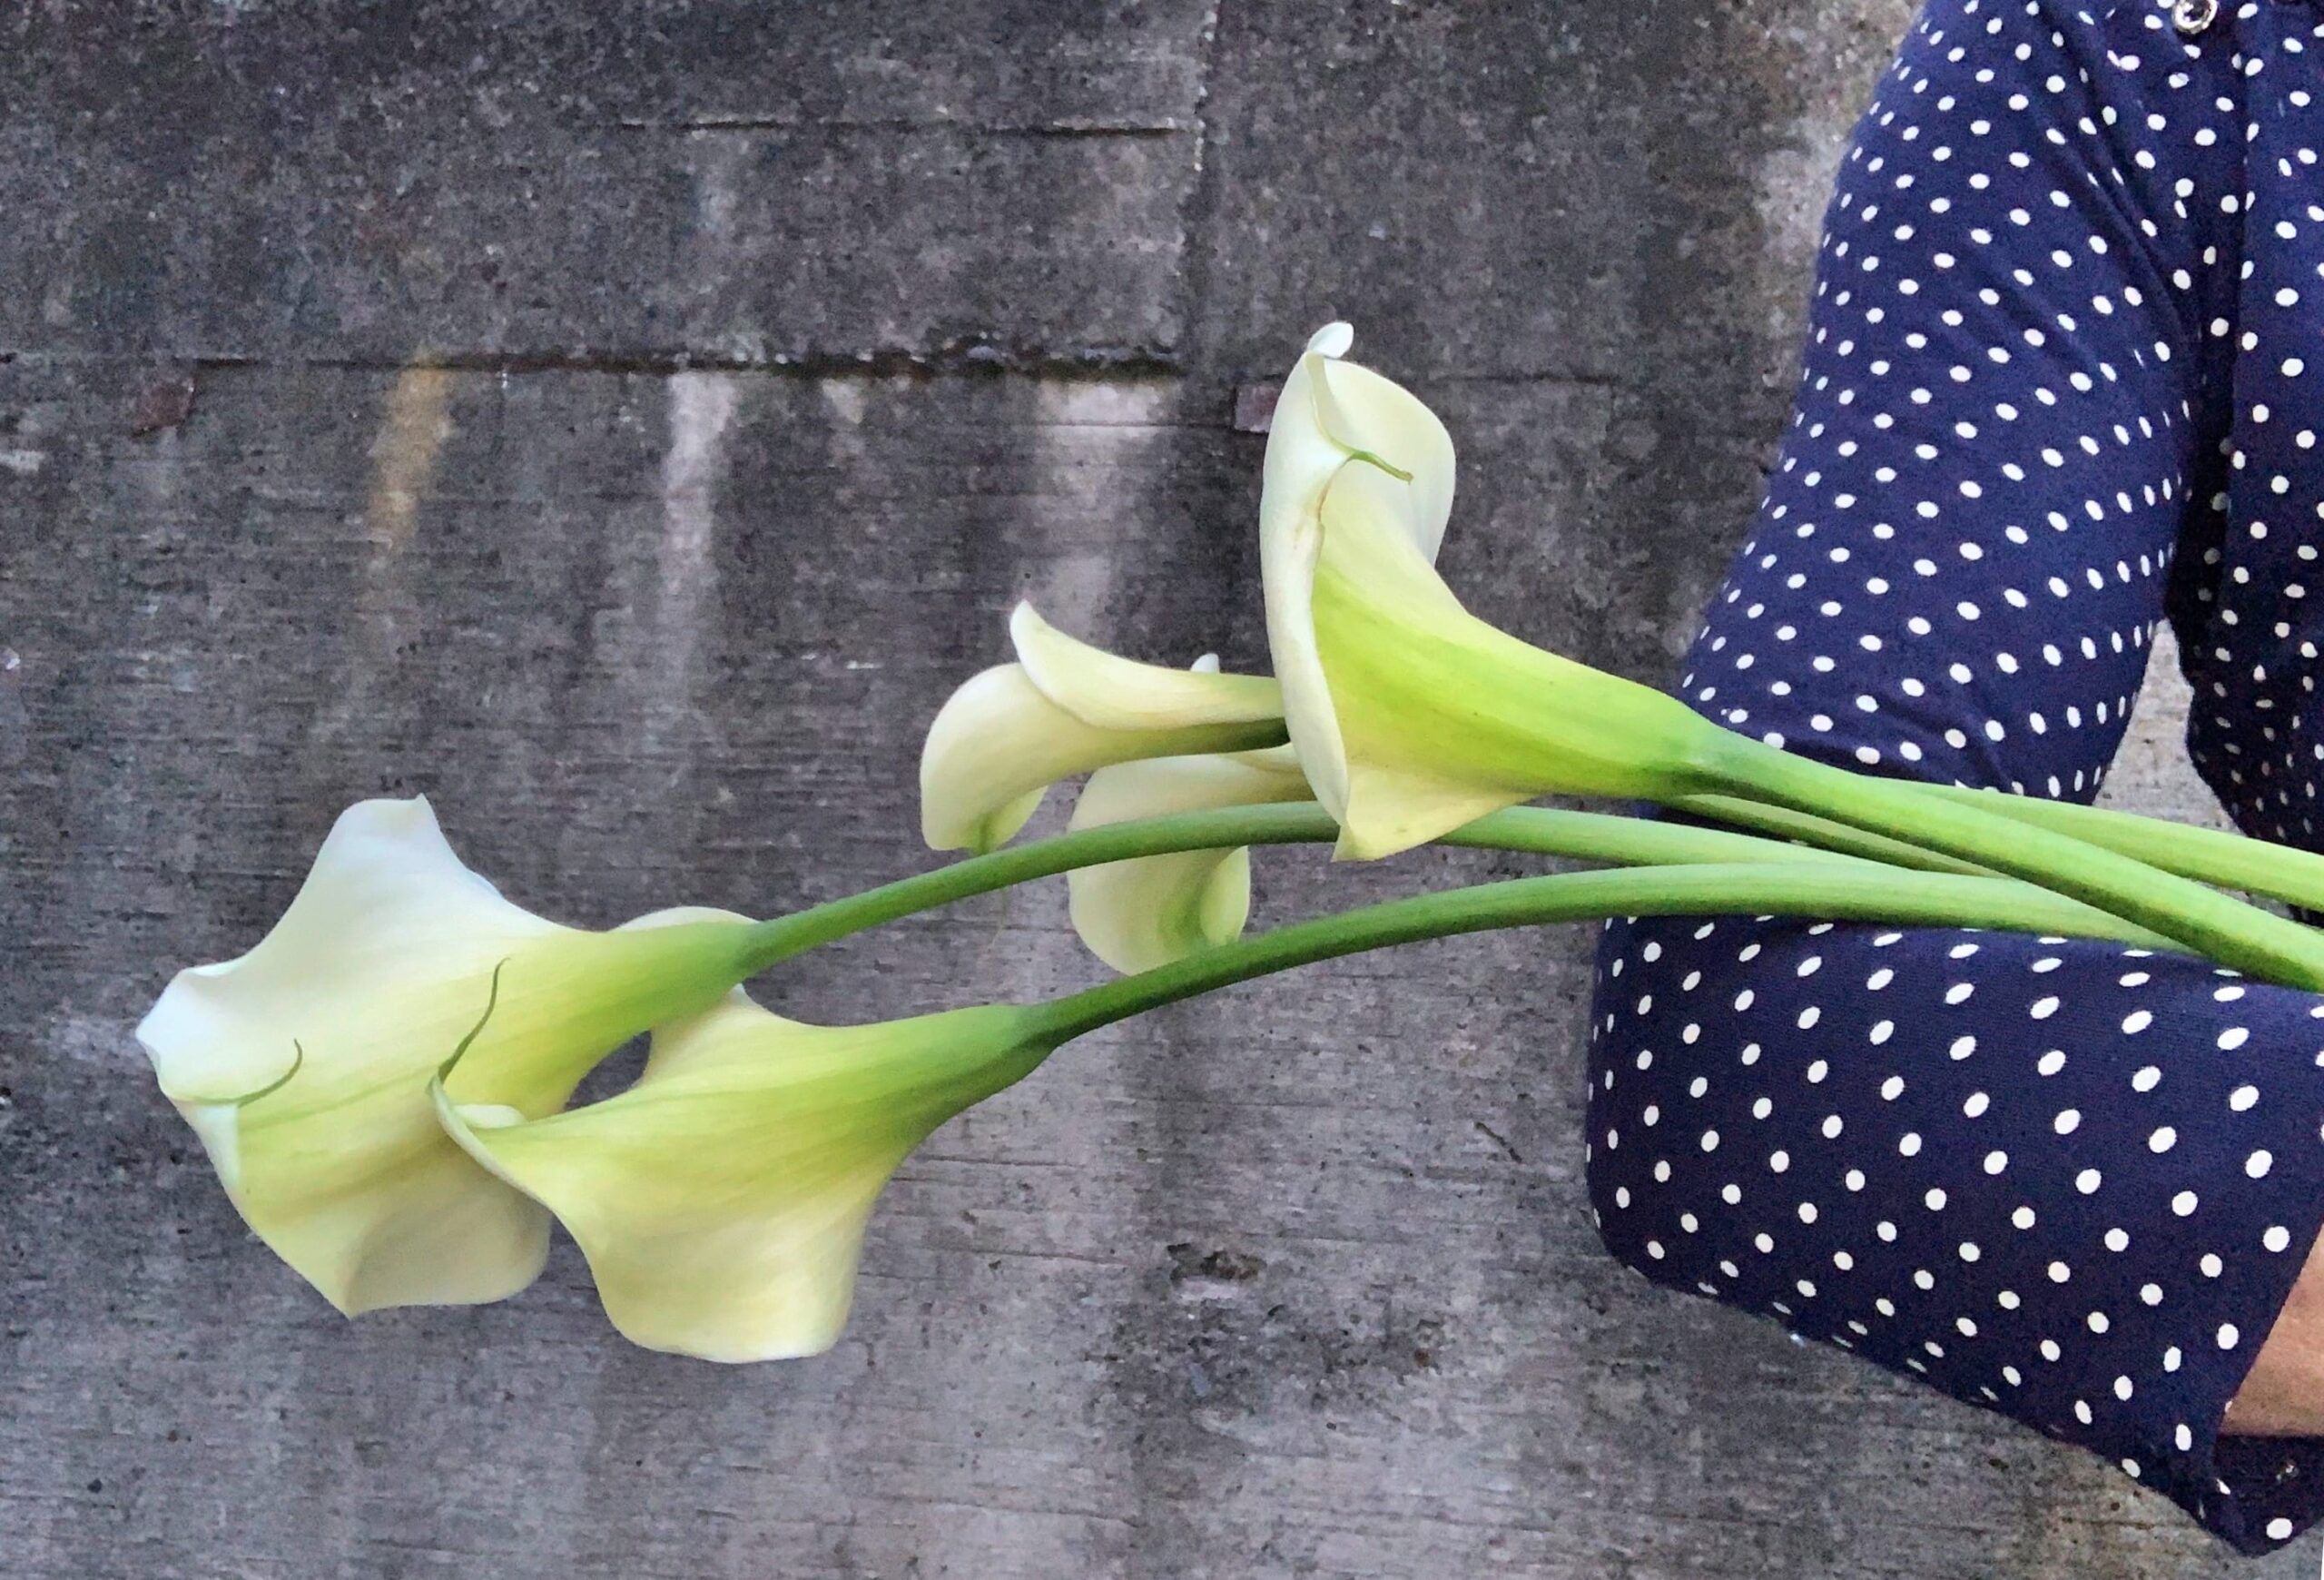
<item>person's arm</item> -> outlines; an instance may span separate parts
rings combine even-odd
[[[1605,935],[1592,1030],[1590,1186],[1608,1247],[1650,1278],[1757,1311],[2100,1453],[2246,1549],[2264,1550],[2324,1512],[2324,1444],[2230,1436],[2249,1373],[2255,1427],[2317,1430],[2315,1340],[2298,1315],[2253,1372],[2324,1219],[2324,1001],[2108,943],[1738,919],[1614,923]],[[2161,8],[1934,0],[1846,156],[1824,242],[1798,402],[1762,509],[1694,645],[1680,694],[1706,716],[1815,757],[1871,771],[2089,800],[2120,745],[2191,500],[2215,485],[2228,348],[2209,328],[2234,295],[2238,139],[2227,63],[2190,62],[2143,23]]]
[[[2232,1402],[2228,1430],[2251,1435],[2311,1437],[2324,1437],[2324,1240],[2312,1247],[2300,1277],[2275,1321],[2253,1367]]]

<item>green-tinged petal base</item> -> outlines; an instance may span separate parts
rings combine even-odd
[[[1012,1006],[986,1006],[880,1025],[827,1029],[783,1020],[737,994],[696,1017],[656,1030],[646,1070],[630,1090],[599,1102],[533,1121],[457,1101],[438,1089],[436,1105],[442,1127],[481,1164],[546,1205],[572,1233],[588,1259],[608,1317],[626,1338],[649,1348],[725,1362],[787,1358],[820,1353],[836,1342],[848,1315],[865,1226],[880,1190],[907,1154],[948,1118],[1026,1075],[1049,1052],[1029,1039],[1029,1017]]]
[[[1341,854],[1368,859],[1412,848],[1496,810],[1550,794],[1661,800],[1711,786],[1697,767],[1715,756],[1712,738],[1725,733],[1661,692],[1531,647],[1469,615],[1402,534],[1371,512],[1334,510],[1313,590],[1314,633],[1347,751],[1349,785]]]

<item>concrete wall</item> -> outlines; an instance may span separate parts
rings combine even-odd
[[[1446,568],[1482,613],[1587,659],[1659,680],[1742,528],[1784,409],[1824,184],[1906,0],[881,0],[840,5],[0,0],[0,1574],[48,1580],[490,1576],[2074,1576],[2303,1575],[2312,1555],[2236,1569],[2158,1501],[2027,1435],[1715,1308],[1656,1294],[1599,1254],[1578,1180],[1584,938],[1503,935],[1346,962],[1100,1036],[936,1138],[885,1200],[848,1340],[815,1363],[725,1370],[629,1349],[603,1323],[576,1255],[506,1306],[340,1320],[250,1239],[145,1074],[129,1030],[173,967],[242,950],[281,910],[335,812],[359,795],[427,791],[466,854],[527,904],[595,923],[678,901],[775,911],[920,868],[911,779],[920,731],[951,683],[997,655],[1010,600],[1139,654],[1262,658],[1253,527],[1260,445],[1234,414],[1328,316],[1443,411],[1463,445],[1464,496]],[[1054,887],[872,934],[784,973],[770,998],[807,1017],[864,1018],[1091,981]],[[1434,854],[1355,872],[1293,853],[1261,864],[1268,918],[1519,864]],[[2198,811],[2165,721],[2142,730],[2134,798]]]

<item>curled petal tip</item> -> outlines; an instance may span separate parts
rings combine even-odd
[[[497,1004],[502,973],[509,961],[504,957],[492,967],[486,1004],[481,1014],[438,1069],[434,1083],[439,1086],[447,1081],[488,1023]]]
[[[1094,729],[1128,732],[1187,729],[1208,726],[1270,725],[1282,719],[1280,689],[1265,676],[1221,674],[1216,665],[1182,669],[1124,657],[1077,639],[1046,622],[1028,605],[1020,605],[1012,619],[1012,638],[1023,673],[1048,700]]]
[[[1128,659],[1088,646],[1048,625],[1029,604],[1019,604],[1010,620],[1019,661],[981,671],[956,689],[931,725],[920,762],[922,836],[932,849],[986,852],[1008,842],[1034,814],[1049,785],[1115,764],[1198,751],[1235,751],[1278,744],[1285,737],[1280,690],[1271,679],[1206,670],[1177,670]]]

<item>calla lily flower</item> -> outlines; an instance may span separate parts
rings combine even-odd
[[[137,1028],[162,1091],[194,1129],[233,1202],[255,1233],[345,1314],[407,1304],[469,1303],[504,1298],[537,1277],[547,1250],[547,1217],[535,1203],[476,1165],[436,1124],[428,1083],[484,1004],[496,966],[501,971],[498,1012],[459,1072],[461,1095],[530,1113],[556,1111],[583,1073],[615,1047],[658,1022],[702,1011],[743,974],[740,919],[649,918],[609,933],[564,928],[509,903],[454,855],[425,799],[360,802],[339,817],[291,905],[260,944],[237,960],[182,970]]]
[[[1277,746],[1286,739],[1282,699],[1275,682],[1265,677],[1177,669],[1130,660],[1083,644],[1050,627],[1027,604],[1019,604],[1009,623],[1018,662],[987,669],[964,683],[944,705],[928,733],[921,765],[923,834],[931,848],[989,852],[1023,827],[1052,784],[1108,765],[1151,758]]]
[[[981,1006],[877,1025],[825,1028],[787,1021],[759,1007],[738,990],[706,1012],[655,1030],[645,1070],[632,1088],[603,1101],[543,1118],[436,1091],[441,1125],[478,1163],[549,1209],[581,1245],[609,1318],[627,1338],[649,1348],[726,1362],[789,1358],[822,1353],[837,1341],[850,1308],[865,1227],[881,1189],[907,1155],[946,1120],[1028,1074],[1051,1050],[1034,1040],[1029,1012],[1014,1006]]]
[[[1249,913],[1251,868],[1247,847],[1142,856],[1068,872],[1070,920],[1084,943],[1106,964],[1125,974],[1150,969],[1240,936]],[[1256,752],[1167,757],[1101,768],[1091,775],[1076,803],[1071,829],[1218,807],[1310,800],[1313,794],[1288,746]]]
[[[1270,646],[1292,742],[1316,795],[1342,825],[1341,855],[1369,859],[1415,846],[1498,809],[1551,793],[1660,799],[1708,785],[1679,783],[1688,753],[1711,726],[1663,694],[1531,647],[1470,616],[1433,568],[1453,496],[1454,450],[1442,422],[1414,396],[1374,371],[1344,360],[1354,331],[1336,322],[1314,336],[1282,390],[1269,433],[1261,505],[1261,556]]]

